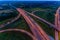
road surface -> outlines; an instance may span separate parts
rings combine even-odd
[[[19,8],[17,8],[17,10],[24,18],[28,24],[31,30],[35,37],[39,40],[50,40],[49,36],[48,36],[38,24],[28,15],[26,14],[28,13],[24,12],[26,11]]]

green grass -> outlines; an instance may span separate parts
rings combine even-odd
[[[22,33],[18,31],[19,32],[13,31],[8,32],[0,33],[0,40],[32,40],[32,38],[26,34]]]
[[[0,24],[6,23],[5,22],[9,19],[4,19],[6,20],[0,21]]]

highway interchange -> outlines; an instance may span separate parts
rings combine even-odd
[[[22,15],[22,17],[24,17],[25,20],[25,19],[28,25],[29,25],[29,27],[33,34],[33,35],[28,32],[26,33],[26,31],[24,33],[28,34],[30,36],[33,38],[33,40],[50,40],[49,36],[45,33],[45,31],[42,29],[41,26],[38,25],[29,15],[31,15],[34,16],[35,18],[38,18],[40,21],[42,21],[48,24],[48,25],[50,25],[52,28],[55,29],[57,32],[60,31],[60,28],[58,28],[57,26],[46,21],[47,21],[33,14],[33,11],[32,14],[20,8],[16,8],[16,10],[20,13],[14,19],[13,18],[9,19],[9,21],[6,22],[7,22],[0,25],[0,28],[2,28],[5,27],[5,26],[14,22],[20,18],[21,15]],[[5,32],[5,31],[9,31],[10,30],[10,31],[16,31],[16,30],[19,31],[20,29],[6,29],[6,30],[0,30],[0,33]],[[22,30],[21,32],[23,32]],[[30,14],[28,15],[28,14]],[[57,22],[57,21],[56,21]]]

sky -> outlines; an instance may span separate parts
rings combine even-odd
[[[60,0],[0,0],[1,1],[60,1]]]

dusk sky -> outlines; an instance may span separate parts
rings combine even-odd
[[[60,1],[60,0],[0,0],[1,1]]]

